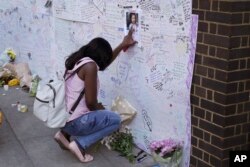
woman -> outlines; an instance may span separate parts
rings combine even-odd
[[[132,37],[133,30],[130,30],[127,36],[125,36],[122,42],[113,51],[109,43],[104,38],[96,38],[92,40],[87,44],[71,55],[67,58],[65,63],[66,71],[66,79],[78,67],[80,66],[78,72],[66,81],[66,98],[67,110],[71,109],[74,103],[82,90],[84,89],[85,93],[83,99],[79,103],[64,127],[55,134],[54,138],[63,149],[68,149],[82,162],[88,162],[93,160],[92,156],[85,153],[86,148],[106,136],[110,134],[119,128],[121,119],[116,113],[104,109],[104,108],[101,104],[97,102],[97,94],[99,85],[97,76],[98,70],[103,71],[118,55],[123,48],[127,48],[135,44],[135,42]],[[74,140],[70,142],[70,136],[75,136]]]

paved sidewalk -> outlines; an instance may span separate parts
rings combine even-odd
[[[42,122],[37,119],[33,114],[32,108],[33,100],[27,93],[20,89],[14,88],[10,88],[7,92],[0,88],[0,109],[4,114],[4,120],[2,125],[0,128],[0,166],[3,167],[84,167],[134,167],[149,167],[155,164],[150,156],[148,154],[146,159],[139,163],[132,164],[126,159],[120,156],[117,152],[108,150],[103,145],[97,150],[93,147],[88,150],[95,158],[93,162],[82,164],[68,151],[61,150],[57,143],[53,140],[53,136],[57,129],[51,129],[44,126]],[[23,104],[28,105],[29,111],[25,113],[19,112],[17,111],[16,107],[12,107],[11,104],[15,103],[19,101]],[[140,150],[135,150],[136,154]]]

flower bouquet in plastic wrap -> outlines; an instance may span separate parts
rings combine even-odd
[[[182,153],[183,143],[172,139],[170,138],[171,139],[167,139],[158,141],[154,141],[150,143],[150,149],[153,157],[156,162],[162,167],[179,167],[181,162],[182,157]]]

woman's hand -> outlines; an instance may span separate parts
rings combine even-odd
[[[137,43],[132,37],[133,32],[132,28],[131,28],[128,33],[124,38],[122,42],[113,50],[113,56],[110,64],[112,63],[121,51],[121,50],[126,51],[129,47],[135,45],[133,44]]]
[[[105,108],[102,103],[97,103],[96,108],[98,110],[104,110]]]
[[[130,28],[129,32],[128,33],[124,38],[121,44],[123,48],[123,49],[127,49],[128,47],[132,46],[138,42],[134,40],[132,36],[133,32],[134,32],[133,28]]]

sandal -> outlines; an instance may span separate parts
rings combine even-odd
[[[69,150],[69,140],[66,139],[66,138],[61,131],[59,131],[55,134],[54,138],[55,140],[63,150]]]
[[[72,141],[69,145],[69,149],[80,161],[84,163],[89,162],[93,160],[93,156],[90,155],[85,153],[86,152],[81,151],[77,145],[75,141]]]

